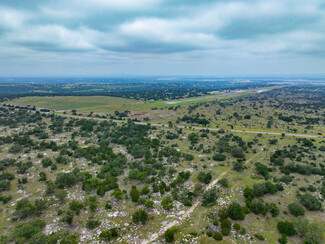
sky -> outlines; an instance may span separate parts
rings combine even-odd
[[[325,74],[325,0],[319,0],[186,0],[24,0],[0,0],[0,76],[105,76],[122,74],[137,75],[200,75],[204,76],[247,75]]]

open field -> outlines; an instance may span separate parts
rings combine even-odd
[[[148,105],[145,102],[134,100],[122,98],[105,96],[43,96],[36,97],[30,96],[32,97],[24,97],[13,100],[11,102],[18,105],[24,106],[29,105],[44,108],[58,110],[70,110],[75,109],[81,112],[94,112],[105,113],[117,111],[129,110],[140,109]]]
[[[108,113],[116,111],[122,111],[126,110],[133,111],[138,111],[149,110],[153,108],[169,107],[174,105],[173,104],[169,104],[162,101],[142,101],[130,99],[116,97],[104,96],[31,96],[14,99],[9,102],[14,105],[25,106],[29,105],[43,108],[57,110],[61,111],[62,110],[68,111],[74,109],[78,110],[79,112],[90,113],[88,112],[103,113]],[[215,100],[224,100],[232,98],[250,95],[250,93],[243,93],[241,94],[233,94],[225,96],[211,98],[207,97],[203,99],[183,102],[178,105],[186,105],[205,102]]]
[[[16,105],[25,106],[29,105],[47,109],[62,110],[69,110],[76,109],[80,112],[108,113],[110,112],[127,110],[132,111],[139,111],[148,110],[155,108],[169,107],[175,105],[187,105],[216,100],[224,100],[241,97],[249,96],[259,90],[276,89],[274,88],[261,88],[259,89],[253,90],[246,92],[229,92],[229,94],[225,94],[213,96],[206,96],[194,97],[186,100],[160,101],[146,101],[131,99],[117,97],[103,96],[28,96],[11,100],[10,103]]]

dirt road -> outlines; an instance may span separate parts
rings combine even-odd
[[[184,220],[192,214],[197,207],[201,202],[200,199],[197,199],[195,203],[185,212],[185,214],[180,217],[172,222],[168,224],[161,229],[157,232],[151,235],[150,238],[145,240],[141,241],[142,244],[147,244],[151,243],[155,241],[167,231],[168,229],[178,225]],[[210,189],[216,185],[220,179],[228,173],[231,169],[229,169],[221,174],[206,187],[204,191],[206,191]],[[256,154],[253,156],[248,160],[244,163],[246,164],[248,163],[255,158],[258,154]]]

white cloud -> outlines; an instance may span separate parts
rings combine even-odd
[[[70,30],[62,26],[56,25],[42,25],[40,26],[33,26],[26,29],[22,29],[17,33],[11,33],[6,36],[7,40],[12,43],[17,43],[24,46],[31,47],[33,49],[37,49],[46,51],[47,47],[50,52],[52,48],[60,52],[60,49],[73,50],[88,50],[96,48],[87,40],[86,36],[92,34],[90,30],[84,29],[74,30]]]
[[[117,10],[140,10],[144,8],[147,8],[155,6],[161,2],[161,0],[74,0],[75,3],[80,6],[85,6],[91,8],[105,8]]]
[[[22,27],[22,26],[26,20],[27,21],[31,16],[29,13],[18,11],[14,9],[6,8],[0,6],[0,14],[1,18],[0,25],[1,26],[7,29],[10,29]]]

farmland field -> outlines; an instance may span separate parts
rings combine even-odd
[[[171,104],[167,104],[162,101],[145,101],[130,99],[116,97],[104,96],[28,96],[26,97],[18,98],[10,101],[13,105],[25,106],[29,105],[41,108],[51,109],[60,111],[63,110],[67,111],[75,109],[81,112],[90,113],[88,112],[102,113],[106,113],[123,110],[137,111],[148,110],[155,108],[167,107],[174,106]],[[236,97],[247,96],[251,93],[243,93],[241,94],[233,94],[226,96],[209,98],[208,96],[206,99],[183,102],[179,105],[186,105],[205,102],[215,100],[225,100]]]
[[[138,101],[134,100],[115,97],[101,96],[54,96],[46,97],[39,96],[41,97],[25,97],[16,99],[12,101],[13,104],[22,105],[28,105],[50,109],[59,110],[69,110],[76,109],[81,112],[89,112],[91,111],[104,113],[107,112],[113,112],[116,110],[127,110],[144,107],[145,102]]]

